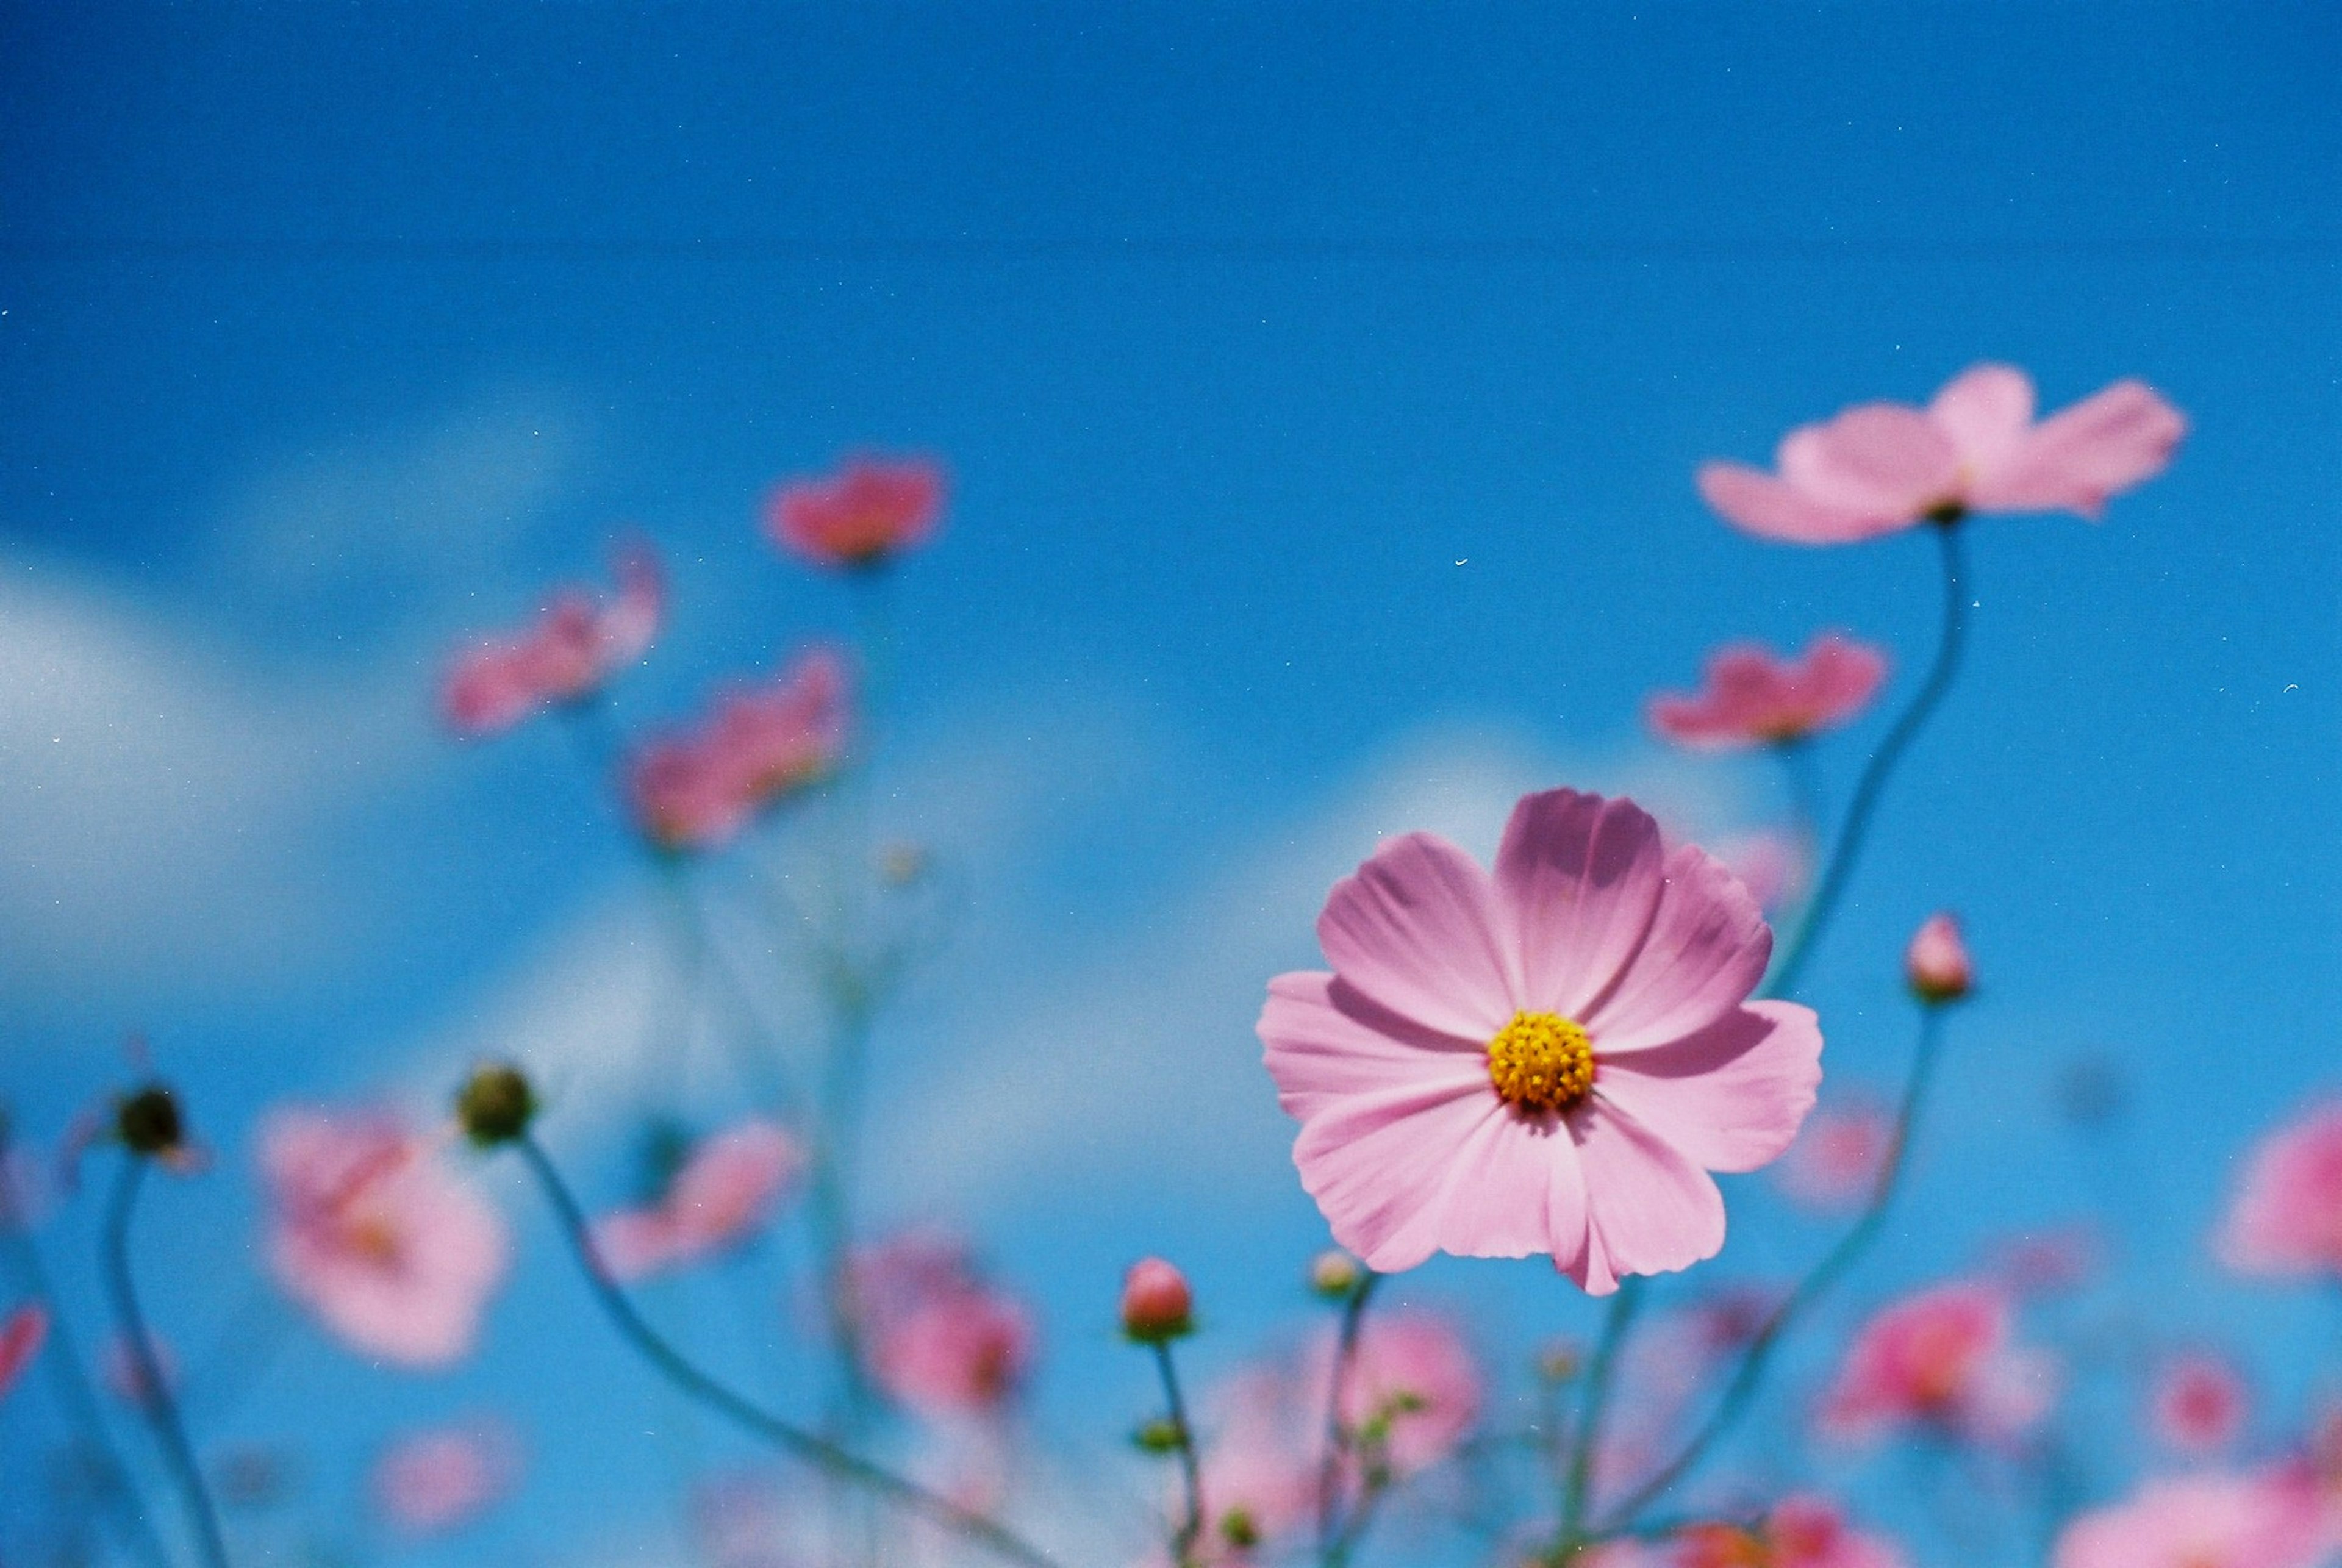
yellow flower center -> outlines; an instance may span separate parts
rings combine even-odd
[[[1487,1048],[1489,1078],[1498,1096],[1516,1106],[1537,1111],[1563,1110],[1581,1101],[1590,1089],[1596,1075],[1595,1057],[1587,1032],[1575,1021],[1550,1013],[1519,1012],[1491,1040]]]

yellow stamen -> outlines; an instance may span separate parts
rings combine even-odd
[[[1538,1111],[1564,1110],[1584,1099],[1593,1084],[1596,1067],[1588,1033],[1575,1021],[1549,1013],[1519,1012],[1490,1042],[1487,1048],[1490,1081],[1499,1096],[1514,1105]]]

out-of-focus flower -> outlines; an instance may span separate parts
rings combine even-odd
[[[774,489],[766,504],[766,526],[774,541],[817,565],[868,569],[927,539],[941,512],[945,485],[941,468],[924,459],[849,458],[834,476],[788,482]]]
[[[1316,929],[1333,970],[1276,976],[1257,1027],[1283,1107],[1301,1122],[1295,1163],[1340,1243],[1382,1273],[1414,1267],[1437,1250],[1471,1257],[1551,1253],[1557,1267],[1595,1294],[1614,1291],[1621,1275],[1677,1270],[1715,1253],[1726,1233],[1723,1200],[1708,1171],[1752,1171],[1787,1148],[1816,1095],[1822,1039],[1812,1011],[1790,1003],[1748,1000],[1769,960],[1772,936],[1755,902],[1727,870],[1695,845],[1664,849],[1656,823],[1631,802],[1560,790],[1524,797],[1511,815],[1492,876],[1449,841],[1424,833],[1390,840],[1330,894]]]
[[[665,584],[657,560],[646,547],[622,549],[616,558],[618,595],[605,603],[578,589],[557,592],[533,625],[520,634],[476,644],[455,656],[445,678],[440,697],[445,721],[459,736],[483,737],[502,732],[547,709],[592,697],[615,673],[642,658],[657,636],[665,607]]]
[[[1483,1398],[1483,1377],[1459,1331],[1445,1315],[1420,1309],[1402,1309],[1367,1317],[1361,1328],[1337,1409],[1369,1461],[1385,1465],[1394,1480],[1418,1473],[1448,1457],[1476,1423]],[[1336,1363],[1336,1338],[1330,1327],[1312,1347],[1309,1381],[1322,1389],[1331,1382]]]
[[[2054,1568],[2310,1568],[2324,1558],[2330,1541],[2316,1497],[2308,1489],[2285,1475],[2196,1476],[2151,1482],[2127,1503],[2085,1514],[2066,1528],[2055,1549]]]
[[[1200,1454],[1202,1490],[1209,1511],[1200,1552],[1206,1564],[1249,1563],[1256,1552],[1274,1551],[1315,1516],[1324,1435],[1325,1384],[1304,1384],[1288,1368],[1256,1365],[1239,1371],[1213,1393],[1206,1403],[1209,1433]]]
[[[1882,1106],[1867,1099],[1849,1099],[1840,1104],[1822,1106],[1810,1115],[1797,1139],[1775,1168],[1776,1179],[1785,1193],[1802,1205],[1826,1212],[1841,1212],[1859,1207],[1870,1200],[1893,1147],[1895,1117]]]
[[[2030,1297],[2061,1293],[2080,1290],[2100,1271],[2107,1259],[2107,1240],[2093,1224],[2079,1222],[2015,1240],[1998,1250],[1994,1270],[2016,1294]]]
[[[1698,489],[1711,506],[1740,528],[1767,538],[1806,544],[1851,543],[1905,529],[1926,520],[1952,521],[1968,513],[2070,511],[2095,520],[2108,499],[2160,472],[2187,430],[2185,418],[2145,383],[2124,380],[2037,424],[2034,388],[2023,371],[1983,364],[1947,383],[1926,409],[1884,401],[1849,408],[1826,423],[1799,427],[1784,439],[1777,454],[1777,475],[1732,462],[1708,462],[1697,473]]]
[[[730,692],[719,699],[713,717],[697,730],[655,740],[632,758],[627,768],[627,794],[639,826],[654,844],[671,851],[713,848],[733,838],[768,806],[830,774],[845,752],[847,721],[846,665],[837,653],[816,647],[765,685]]]
[[[1856,1530],[1835,1505],[1818,1497],[1800,1495],[1782,1499],[1754,1529],[1718,1524],[1696,1526],[1679,1536],[1668,1561],[1669,1568],[1904,1568],[1906,1558],[1887,1541]]]
[[[796,1139],[774,1124],[753,1119],[706,1138],[694,1149],[656,1203],[607,1215],[594,1229],[595,1255],[613,1277],[626,1282],[693,1263],[746,1242],[769,1220],[774,1209],[804,1172],[807,1158]]]
[[[0,1323],[0,1397],[5,1397],[42,1348],[47,1335],[49,1318],[46,1310],[37,1303],[27,1303],[15,1308]]]
[[[1768,916],[1777,913],[1805,890],[1811,870],[1809,851],[1790,834],[1770,831],[1758,831],[1726,840],[1713,846],[1712,853],[1739,879]]]
[[[1941,911],[1924,921],[1907,945],[1906,955],[1907,982],[1912,993],[1927,1004],[1935,1005],[1956,1001],[1967,995],[1972,987],[1972,965],[1957,917]]]
[[[371,1491],[377,1512],[399,1533],[413,1539],[452,1533],[476,1521],[513,1492],[522,1472],[521,1446],[515,1433],[502,1423],[472,1423],[422,1430],[400,1437],[383,1452],[371,1472]]]
[[[1133,1264],[1126,1273],[1119,1309],[1125,1333],[1138,1343],[1158,1343],[1186,1334],[1193,1327],[1192,1293],[1185,1275],[1175,1266],[1159,1257],[1147,1257]]]
[[[143,1408],[154,1403],[155,1393],[134,1345],[126,1335],[117,1334],[106,1340],[98,1360],[101,1381],[111,1394],[129,1406]],[[175,1393],[181,1379],[177,1356],[166,1341],[150,1333],[145,1343],[165,1393]]]
[[[2252,1154],[2240,1188],[2227,1215],[2219,1248],[2229,1267],[2249,1274],[2287,1277],[2342,1274],[2342,1101],[2317,1105],[2267,1138]]]
[[[1706,663],[1705,686],[1694,694],[1663,694],[1651,698],[1647,711],[1651,725],[1668,739],[1704,749],[1738,749],[1791,742],[1847,724],[1866,708],[1885,679],[1887,664],[1883,652],[1834,632],[1816,637],[1800,657],[1784,660],[1756,643],[1733,644],[1716,652]]]
[[[2012,1314],[2007,1296],[1996,1286],[1957,1282],[1911,1296],[1877,1313],[1858,1333],[1821,1407],[1822,1428],[1831,1435],[1860,1441],[1903,1425],[1919,1425],[1967,1441],[2000,1443],[2022,1434],[2046,1415],[2056,1396],[2056,1366],[2043,1353],[2012,1345]]]
[[[799,1568],[818,1557],[805,1541],[806,1518],[816,1513],[770,1479],[753,1472],[721,1475],[695,1486],[688,1507],[693,1538],[699,1555],[710,1568]]]
[[[2153,1427],[2162,1442],[2183,1453],[2201,1456],[2227,1447],[2240,1433],[2248,1412],[2248,1396],[2244,1379],[2233,1364],[2217,1354],[2199,1352],[2178,1356],[2157,1371],[2152,1392]]]
[[[505,1274],[509,1246],[505,1224],[494,1208],[446,1168],[431,1144],[385,1113],[288,1110],[274,1114],[261,1134],[261,1162],[270,1203],[266,1239],[270,1265],[281,1286],[352,1348],[398,1365],[419,1369],[444,1366],[464,1356],[476,1337],[483,1308]]]
[[[1028,1312],[979,1276],[965,1246],[937,1233],[917,1232],[864,1251],[850,1266],[847,1285],[863,1335],[867,1368],[878,1385],[899,1403],[929,1416],[996,1412],[1019,1389],[1032,1360],[1034,1327]]]

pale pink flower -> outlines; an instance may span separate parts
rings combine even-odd
[[[1826,423],[1799,427],[1780,443],[1777,475],[1728,461],[1702,464],[1696,481],[1707,503],[1734,524],[1763,537],[1810,545],[1856,542],[1907,528],[1924,520],[1951,520],[1969,513],[2070,511],[2095,520],[2109,498],[2160,473],[2187,430],[2186,421],[2167,401],[2140,381],[2124,380],[2037,424],[2034,388],[2023,372],[2008,366],[1983,364],[1947,383],[1926,409],[1880,402],[1849,408]]]
[[[2054,1568],[2310,1568],[2325,1557],[2329,1540],[2314,1493],[2288,1477],[2248,1476],[2197,1476],[2152,1482],[2125,1503],[2085,1514],[2065,1529],[2055,1549]]]
[[[965,1246],[936,1232],[915,1232],[864,1252],[852,1264],[847,1283],[861,1329],[868,1371],[877,1384],[896,1401],[926,1415],[988,1414],[1016,1394],[1030,1367],[1036,1333],[1028,1312],[980,1277]]]
[[[484,1306],[505,1276],[509,1247],[505,1223],[493,1207],[446,1168],[434,1145],[384,1112],[277,1112],[263,1130],[261,1161],[271,1203],[266,1241],[271,1267],[282,1287],[353,1349],[411,1369],[442,1367],[462,1357],[475,1340]]]
[[[1871,1201],[1894,1144],[1895,1119],[1886,1108],[1867,1099],[1849,1099],[1838,1104],[1823,1106],[1811,1114],[1793,1144],[1774,1169],[1781,1190],[1799,1204],[1823,1212],[1841,1212],[1857,1208]]]
[[[522,1466],[520,1443],[510,1429],[499,1423],[446,1425],[412,1433],[395,1441],[378,1458],[371,1473],[371,1489],[376,1511],[399,1533],[413,1539],[448,1534],[475,1522],[510,1494],[519,1482]]]
[[[1907,1559],[1887,1540],[1855,1530],[1837,1506],[1817,1496],[1797,1495],[1781,1500],[1754,1530],[1727,1525],[1703,1525],[1683,1533],[1669,1561],[1670,1568],[1905,1568]]]
[[[1924,921],[1907,945],[1906,956],[1907,983],[1913,994],[1927,1004],[1937,1004],[1958,1000],[1969,994],[1973,980],[1971,961],[1957,917],[1941,911]]]
[[[944,476],[938,465],[922,459],[888,460],[857,456],[847,460],[836,475],[791,482],[776,488],[766,503],[766,527],[774,541],[817,565],[851,568],[871,567],[926,539],[932,532],[943,504]]]
[[[1483,1377],[1460,1333],[1448,1319],[1431,1311],[1405,1308],[1368,1316],[1362,1327],[1339,1403],[1342,1418],[1352,1430],[1376,1433],[1379,1457],[1396,1477],[1414,1474],[1447,1458],[1476,1425],[1483,1401]],[[1336,1360],[1336,1341],[1330,1327],[1314,1346],[1308,1381],[1322,1390],[1330,1383]]]
[[[442,691],[442,707],[450,728],[469,738],[499,733],[548,708],[582,700],[595,694],[616,672],[641,659],[656,639],[664,613],[666,584],[656,559],[646,549],[635,546],[616,556],[617,596],[606,604],[575,588],[558,592],[531,627],[517,634],[475,644],[457,656],[447,673]]]
[[[2226,1222],[2220,1251],[2228,1266],[2246,1273],[2280,1277],[2342,1275],[2342,1100],[2317,1106],[2267,1138],[2253,1154]]]
[[[656,739],[629,760],[626,792],[640,828],[656,845],[673,851],[712,848],[734,837],[770,805],[828,776],[844,756],[847,721],[846,667],[833,650],[816,648],[798,657],[784,673],[759,686],[733,691],[721,697],[712,718],[697,730]]]
[[[1769,962],[1772,935],[1752,897],[1721,864],[1693,844],[1666,850],[1656,822],[1631,802],[1559,790],[1525,797],[1512,813],[1492,876],[1447,840],[1422,833],[1390,840],[1331,893],[1316,929],[1333,970],[1276,976],[1257,1027],[1283,1107],[1301,1122],[1294,1160],[1338,1241],[1382,1273],[1412,1268],[1437,1250],[1467,1256],[1549,1255],[1592,1293],[1612,1292],[1621,1275],[1677,1270],[1713,1254],[1725,1238],[1725,1208],[1709,1171],[1745,1172],[1769,1163],[1792,1141],[1818,1084],[1821,1037],[1812,1011],[1791,1003],[1747,1000]]]
[[[1713,844],[1712,853],[1739,879],[1769,917],[1803,892],[1811,871],[1809,851],[1795,837],[1787,834],[1761,830]]]
[[[798,1141],[768,1121],[749,1120],[699,1142],[656,1203],[609,1214],[594,1228],[594,1251],[611,1276],[626,1282],[693,1263],[744,1243],[768,1222],[775,1208],[803,1174],[807,1158]]]
[[[35,1303],[19,1306],[0,1321],[0,1397],[5,1397],[41,1350],[47,1335],[49,1318],[46,1310]]]
[[[1831,1435],[1859,1441],[1903,1425],[1919,1425],[1969,1441],[1997,1443],[2017,1437],[2046,1415],[2057,1394],[2055,1366],[2043,1354],[2012,1344],[2012,1310],[2007,1295],[1996,1286],[1958,1282],[1914,1294],[1876,1314],[1857,1334],[1821,1408],[1822,1427]]]
[[[1202,1488],[1207,1510],[1203,1547],[1206,1563],[1246,1563],[1256,1550],[1272,1552],[1304,1530],[1316,1517],[1326,1432],[1326,1388],[1323,1376],[1301,1378],[1290,1366],[1259,1363],[1238,1370],[1207,1398],[1200,1458]]]
[[[2207,1455],[2227,1447],[2240,1433],[2248,1412],[2248,1393],[2242,1376],[2232,1363],[2217,1354],[2199,1352],[2178,1356],[2157,1371],[2152,1393],[2153,1424],[2158,1437],[2168,1446],[2188,1454]]]
[[[1833,632],[1816,636],[1800,657],[1784,660],[1756,643],[1730,644],[1707,660],[1704,687],[1693,694],[1661,694],[1649,700],[1648,717],[1655,730],[1680,744],[1715,751],[1788,743],[1848,723],[1867,706],[1887,676],[1887,662],[1882,651]]]

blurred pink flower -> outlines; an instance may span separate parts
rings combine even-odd
[[[262,1132],[261,1160],[270,1203],[266,1246],[272,1269],[282,1287],[351,1347],[387,1362],[415,1369],[444,1366],[464,1356],[475,1339],[483,1309],[505,1273],[509,1245],[504,1223],[495,1209],[445,1168],[433,1146],[386,1113],[287,1110],[273,1114]]]
[[[1808,850],[1789,834],[1761,830],[1714,844],[1711,852],[1741,881],[1768,917],[1803,892],[1810,871]]]
[[[479,737],[499,733],[546,709],[591,696],[615,672],[642,658],[656,639],[664,612],[665,583],[656,558],[645,547],[622,550],[615,564],[620,591],[615,600],[601,604],[579,590],[562,590],[549,603],[534,625],[522,634],[475,644],[458,655],[448,671],[442,689],[442,705],[448,725],[462,736]]]
[[[627,792],[638,824],[654,844],[667,850],[709,849],[731,839],[772,804],[822,779],[836,768],[845,750],[847,719],[846,667],[838,654],[817,647],[803,654],[765,685],[730,692],[719,699],[714,717],[697,731],[654,740],[629,761]]]
[[[19,1306],[0,1322],[0,1397],[5,1397],[41,1350],[47,1335],[49,1318],[46,1310],[35,1303]]]
[[[864,1251],[850,1266],[848,1287],[863,1334],[866,1358],[871,1376],[892,1398],[925,1414],[987,1413],[999,1408],[1019,1389],[1032,1360],[1034,1328],[1026,1310],[980,1278],[964,1244],[936,1232],[915,1232]]]
[[[2308,1568],[2324,1559],[2330,1542],[2316,1497],[2307,1487],[2286,1476],[2207,1476],[2151,1482],[2127,1503],[2083,1515],[2067,1527],[2056,1545],[2054,1568]]]
[[[699,1142],[656,1203],[606,1215],[594,1229],[594,1252],[613,1278],[625,1282],[693,1263],[745,1242],[769,1221],[774,1209],[802,1174],[807,1159],[799,1143],[780,1126],[752,1119]]]
[[[2141,381],[2121,381],[2037,424],[2034,388],[2023,371],[1982,364],[1949,382],[1925,410],[1894,403],[1866,404],[1790,433],[1777,452],[1777,476],[1737,463],[1711,462],[1698,470],[1697,484],[1708,504],[1747,533],[1807,545],[1850,543],[1969,513],[2072,511],[2095,520],[2109,498],[2161,472],[2187,429],[2186,420]]]
[[[1906,1559],[1889,1542],[1855,1530],[1834,1504],[1817,1497],[1798,1495],[1782,1499],[1754,1531],[1729,1525],[1700,1525],[1682,1533],[1669,1560],[1670,1568],[1905,1568]]]
[[[847,460],[836,475],[790,482],[776,488],[766,504],[766,527],[774,541],[817,565],[853,568],[873,566],[925,540],[931,534],[943,503],[944,477],[938,465],[922,459],[890,460],[857,456]]]
[[[1870,1201],[1894,1144],[1895,1118],[1886,1108],[1867,1099],[1852,1099],[1818,1108],[1807,1119],[1797,1138],[1775,1168],[1776,1178],[1783,1192],[1800,1204],[1818,1211],[1848,1211]]]
[[[1882,1310],[1859,1331],[1824,1402],[1820,1417],[1825,1433],[1846,1439],[1867,1439],[1900,1425],[1919,1425],[1969,1441],[1998,1443],[2018,1436],[2046,1415],[2055,1398],[2055,1366],[2044,1354],[2011,1345],[2012,1314],[2007,1297],[1996,1286],[1957,1282],[1920,1293]]]
[[[2179,1356],[2158,1370],[2152,1392],[2153,1426],[2163,1443],[2193,1456],[2209,1454],[2227,1447],[2239,1434],[2248,1413],[2248,1393],[2242,1376],[2232,1363],[2218,1355],[2199,1352]]]
[[[1705,749],[1738,749],[1789,742],[1848,723],[1868,705],[1887,675],[1887,661],[1881,651],[1833,632],[1816,636],[1800,657],[1784,660],[1758,644],[1727,644],[1708,658],[1703,689],[1690,694],[1661,694],[1649,700],[1648,715],[1652,726],[1670,740]]]
[[[1770,958],[1771,934],[1753,899],[1722,865],[1692,844],[1666,851],[1655,821],[1632,803],[1561,790],[1524,797],[1507,824],[1493,876],[1447,840],[1419,832],[1389,841],[1330,894],[1316,929],[1334,970],[1276,976],[1257,1027],[1283,1107],[1301,1122],[1295,1163],[1340,1243],[1383,1273],[1411,1268],[1437,1250],[1471,1257],[1547,1254],[1592,1293],[1612,1292],[1621,1275],[1676,1270],[1714,1254],[1725,1237],[1724,1203],[1708,1171],[1751,1171],[1787,1147],[1815,1096],[1822,1040],[1812,1011],[1791,1003],[1747,1000]]]
[[[413,1539],[447,1534],[472,1523],[509,1495],[518,1483],[522,1468],[520,1445],[515,1435],[503,1423],[467,1423],[423,1430],[402,1436],[383,1452],[372,1470],[371,1489],[376,1510],[399,1533]]]
[[[2253,1154],[2227,1219],[2219,1250],[2230,1268],[2250,1274],[2287,1277],[2342,1274],[2342,1101],[2318,1105],[2267,1137]]]
[[[1397,1478],[1414,1474],[1447,1458],[1476,1423],[1483,1402],[1483,1378],[1460,1333],[1447,1318],[1430,1311],[1403,1308],[1367,1317],[1362,1328],[1340,1403],[1341,1418],[1353,1431],[1380,1429],[1379,1457]],[[1330,1327],[1312,1349],[1308,1383],[1322,1391],[1330,1384],[1337,1345]],[[1309,1403],[1323,1409],[1321,1398]]]
[[[2014,1241],[1999,1250],[1994,1264],[1997,1273],[2020,1296],[2037,1296],[2077,1291],[2088,1283],[2107,1263],[2107,1239],[2087,1222],[2077,1222]]]
[[[1937,1004],[1959,1000],[1970,992],[1973,977],[1971,962],[1957,919],[1947,912],[1938,912],[1923,922],[1907,945],[1906,955],[1907,982],[1913,994],[1927,1004]]]

